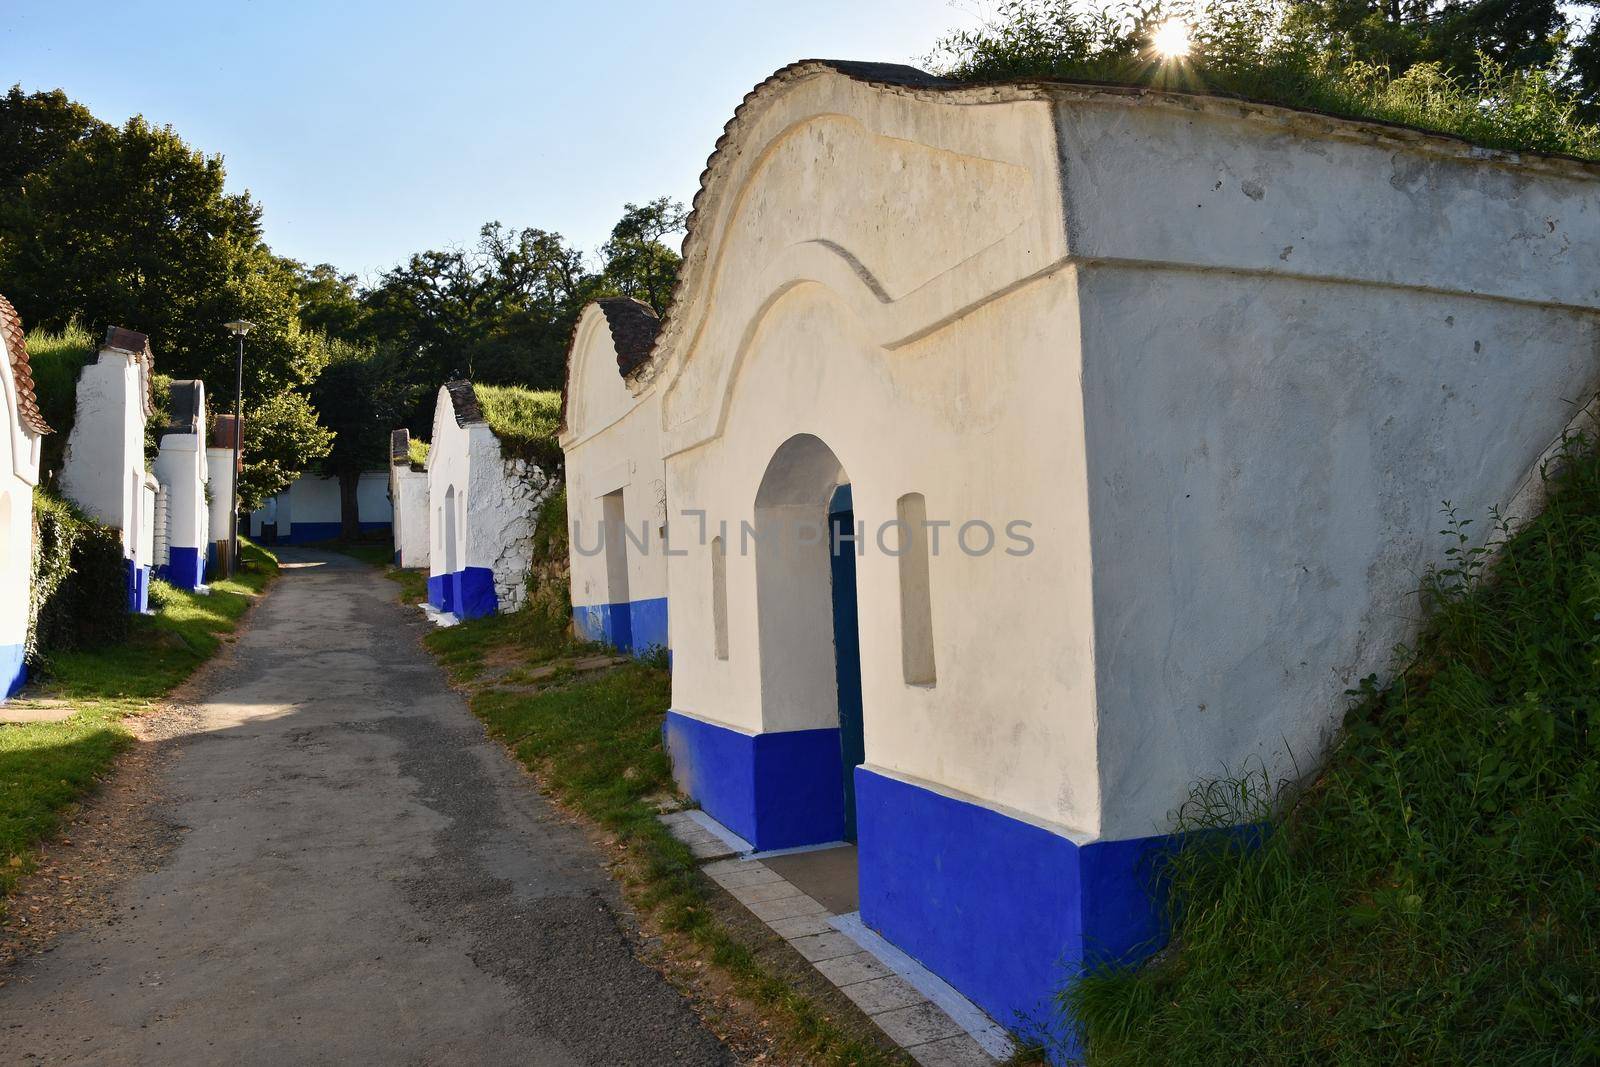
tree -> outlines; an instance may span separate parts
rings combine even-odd
[[[93,133],[106,127],[83,106],[71,100],[60,89],[23,95],[20,86],[14,85],[0,102],[0,200],[12,200],[24,193],[27,176],[46,170]]]
[[[15,159],[33,143],[47,146],[12,190],[0,189],[0,285],[29,323],[56,329],[75,319],[96,330],[119,324],[151,335],[159,368],[175,377],[202,377],[217,400],[232,401],[233,351],[222,322],[241,317],[254,321],[245,373],[247,396],[269,396],[313,379],[323,357],[320,346],[299,326],[296,272],[262,243],[259,207],[245,194],[227,195],[221,158],[195,152],[172,131],[133,117],[121,129],[84,119],[81,109],[51,95],[43,101],[13,93],[5,98],[6,121],[0,121],[0,158]]]
[[[341,503],[341,536],[348,540],[360,537],[357,490],[362,472],[388,465],[389,433],[409,412],[416,390],[398,360],[367,347],[334,340],[330,345],[331,360],[312,387],[310,397],[320,423],[333,433],[331,447],[319,466],[339,480]]]
[[[681,203],[662,196],[639,206],[629,202],[602,249],[605,284],[617,293],[639,300],[663,314],[674,293],[681,256],[663,243],[663,237],[686,230],[687,213]]]
[[[299,318],[303,329],[331,339],[352,342],[372,341],[370,309],[363,303],[356,274],[341,273],[334,265],[325,263],[310,267],[293,260],[285,260],[295,275]]]
[[[582,253],[570,247],[559,234],[534,228],[507,228],[496,222],[482,226],[475,246],[422,252],[387,273],[363,297],[379,347],[409,356],[413,383],[434,388],[457,373],[486,384],[518,384],[546,388],[558,388],[564,375],[564,355],[572,326],[584,303],[596,292],[596,277],[584,267]]]
[[[320,425],[306,395],[290,390],[271,395],[244,410],[243,467],[239,481],[241,507],[247,512],[288,487],[308,465],[327,455],[334,439],[333,433]]]

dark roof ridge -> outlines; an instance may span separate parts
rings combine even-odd
[[[447,383],[443,386],[450,399],[454,416],[458,426],[465,427],[471,424],[484,424],[485,419],[473,385],[470,381],[459,379]]]

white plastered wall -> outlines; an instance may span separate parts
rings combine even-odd
[[[233,454],[231,448],[209,447],[205,450],[208,482],[211,496],[208,512],[208,540],[213,543],[232,539],[230,518],[232,505]],[[252,527],[258,530],[259,524],[252,515]]]
[[[1059,112],[1074,252],[1082,258],[1081,295],[1095,584],[1099,751],[1107,837],[1135,837],[1164,828],[1191,781],[1263,765],[1275,779],[1314,769],[1344,708],[1344,692],[1369,673],[1388,674],[1395,645],[1415,634],[1420,575],[1443,557],[1441,502],[1447,499],[1486,533],[1490,507],[1507,505],[1530,468],[1597,388],[1600,291],[1600,188],[1594,167],[1499,159],[1452,142],[1267,109],[1252,114],[1233,104],[1142,105],[1122,96],[1064,95]]]
[[[661,439],[659,398],[652,386],[630,388],[618,372],[617,353],[605,315],[598,305],[590,304],[579,321],[572,350],[567,425],[560,442],[565,454],[572,600],[575,607],[609,603],[606,553],[601,548],[602,497],[621,490],[625,517],[634,538],[626,547],[628,597],[635,601],[667,597],[666,528],[672,517],[668,506]],[[684,536],[681,520],[667,533]],[[647,549],[636,548],[642,537]]]
[[[151,565],[151,549],[140,552],[142,525],[154,522],[141,498],[145,474],[144,437],[146,416],[144,371],[136,355],[112,348],[101,348],[95,361],[84,366],[77,383],[75,420],[65,451],[61,480],[62,492],[92,517],[121,531],[125,554],[139,566]]]
[[[394,542],[399,566],[406,568],[420,568],[428,566],[429,554],[429,531],[428,476],[426,471],[413,470],[407,461],[391,463],[388,493],[391,500]]]
[[[499,611],[515,611],[526,599],[526,581],[532,557],[533,530],[550,486],[521,460],[504,461],[498,440],[485,422],[458,424],[447,388],[441,387],[436,402],[428,463],[429,535],[428,567],[431,575],[448,574],[471,567],[488,569],[492,573]],[[452,508],[454,552],[446,546]]]
[[[209,469],[204,442],[206,423],[203,386],[199,386],[200,400],[196,418],[199,433],[167,433],[160,438],[158,454],[153,464],[153,473],[166,490],[167,502],[166,543],[170,546],[204,549],[209,541],[210,515],[206,497]]]
[[[32,571],[33,531],[32,492],[38,480],[41,437],[23,424],[19,416],[16,382],[12,372],[11,355],[0,333],[0,389],[3,393],[6,412],[6,430],[0,437],[0,646],[25,645],[28,630]]]
[[[873,538],[904,493],[924,493],[930,520],[987,521],[1002,540],[987,554],[967,555],[947,528],[929,568],[936,685],[907,685],[902,669],[898,559],[873,546],[857,561],[866,759],[870,766],[942,789],[963,793],[1079,836],[1098,829],[1093,653],[1077,314],[1072,272],[1060,264],[1065,246],[1050,110],[1041,100],[1004,90],[975,94],[962,108],[825,74],[800,80],[741,116],[741,149],[702,195],[698,256],[655,375],[663,406],[674,547],[689,554],[669,561],[675,709],[750,732],[829,726],[827,703],[791,691],[763,694],[755,557],[740,544],[769,460],[792,434],[812,433],[834,451],[852,485],[854,512]],[[690,507],[707,509],[711,536],[726,519],[729,657],[715,657],[710,551],[679,514]],[[1031,524],[1032,554],[1006,555],[1003,528],[1015,519]]]

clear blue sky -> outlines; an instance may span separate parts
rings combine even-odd
[[[485,220],[559,231],[584,250],[597,248],[625,203],[668,194],[689,203],[707,155],[739,100],[753,85],[787,62],[812,56],[915,62],[950,28],[975,24],[979,0],[806,0],[702,3],[358,0],[206,0],[93,2],[6,0],[0,26],[0,91],[19,81],[26,91],[60,87],[103,119],[119,123],[134,113],[173,127],[195,148],[224,155],[231,190],[247,189],[264,207],[267,240],[279,253],[364,274],[383,269],[419,249],[470,242]]]

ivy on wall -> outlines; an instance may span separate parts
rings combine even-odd
[[[121,535],[116,529],[92,520],[70,504],[41,490],[34,493],[35,533],[29,627],[26,654],[29,665],[44,666],[51,652],[97,647],[126,640],[129,624],[125,563]]]

